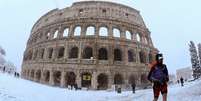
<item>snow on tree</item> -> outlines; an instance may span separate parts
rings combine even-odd
[[[191,58],[191,62],[192,66],[193,74],[194,79],[196,79],[200,77],[201,76],[200,69],[200,67],[201,69],[200,64],[197,52],[196,47],[193,41],[190,41],[189,47],[191,47],[189,49]]]
[[[201,43],[199,43],[198,46],[198,51],[199,57],[200,67],[201,65]],[[201,67],[199,70],[200,75],[201,77]]]
[[[6,53],[4,49],[0,46],[0,54],[2,55],[6,55]]]

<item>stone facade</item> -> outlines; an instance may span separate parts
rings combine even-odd
[[[22,66],[22,76],[26,79],[54,86],[66,87],[70,85],[76,84],[80,87],[86,87],[92,89],[107,89],[112,88],[112,85],[119,85],[125,88],[129,88],[131,83],[136,83],[139,87],[148,84],[146,78],[149,70],[147,64],[152,61],[154,56],[158,51],[153,45],[149,31],[146,27],[141,16],[138,11],[130,7],[119,4],[109,2],[97,1],[84,1],[75,3],[71,6],[60,10],[56,9],[51,11],[40,18],[33,27],[31,33],[29,40],[28,40],[26,49],[24,53],[24,58]]]

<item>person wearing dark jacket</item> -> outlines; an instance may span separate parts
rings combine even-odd
[[[183,77],[180,78],[181,86],[184,86],[184,81]]]
[[[163,64],[163,58],[162,54],[157,54],[156,56],[156,60],[155,65],[154,63],[151,67],[151,69],[148,75],[148,79],[152,84],[153,82],[153,86],[154,100],[152,101],[157,101],[160,94],[160,91],[163,97],[163,101],[167,101],[167,91],[168,93],[167,84],[168,80],[169,82],[169,77],[167,68],[165,64]]]

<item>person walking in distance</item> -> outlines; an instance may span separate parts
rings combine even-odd
[[[148,79],[152,84],[153,82],[153,86],[154,100],[152,101],[157,101],[160,94],[160,91],[163,97],[163,101],[167,101],[167,92],[168,94],[167,82],[169,81],[169,77],[167,68],[165,64],[163,64],[163,55],[161,54],[157,54],[156,57],[156,62],[155,60],[154,64],[151,65],[151,67],[150,71],[148,75]]]
[[[181,86],[184,86],[184,81],[183,77],[180,78]]]

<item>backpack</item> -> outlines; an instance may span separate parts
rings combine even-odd
[[[165,75],[164,70],[165,68],[163,64],[163,67],[156,66],[152,68],[154,68],[154,69],[152,73],[151,74],[151,80],[161,82],[159,83],[163,83],[164,82],[166,78],[166,73]]]

